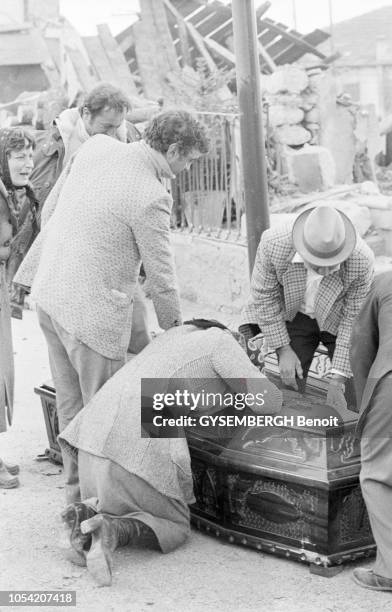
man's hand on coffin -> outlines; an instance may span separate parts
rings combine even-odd
[[[279,364],[279,369],[282,381],[285,386],[293,388],[294,390],[298,390],[298,386],[295,378],[303,379],[303,370],[299,358],[292,348],[288,345],[278,348],[276,352],[277,352]]]

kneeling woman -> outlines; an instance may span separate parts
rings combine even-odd
[[[113,376],[59,436],[62,451],[77,454],[82,502],[71,504],[62,515],[70,533],[70,541],[75,561],[86,566],[100,586],[111,585],[112,552],[119,546],[134,543],[153,545],[166,554],[183,544],[190,532],[190,515],[188,505],[194,502],[192,477],[189,451],[185,438],[141,438],[141,379],[165,379],[170,389],[170,380],[181,379],[190,393],[204,391],[217,393],[253,391],[266,394],[268,399],[262,409],[265,414],[278,413],[282,404],[281,392],[253,365],[230,331],[217,322],[195,320],[171,329],[155,339],[139,354]]]

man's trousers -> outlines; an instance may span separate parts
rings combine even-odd
[[[37,311],[39,322],[45,336],[48,347],[49,361],[56,393],[56,404],[60,432],[68,425],[80,410],[84,407],[111,376],[125,364],[126,359],[118,360],[111,360],[94,351],[70,334],[40,308],[37,306]],[[66,502],[71,503],[80,500],[80,494],[77,462],[71,457],[64,454],[63,459],[65,482]]]
[[[336,343],[336,336],[325,331],[321,331],[316,319],[313,319],[299,311],[292,321],[287,321],[286,325],[290,340],[290,345],[300,360],[303,372],[303,381],[298,380],[299,391],[304,391],[305,383],[306,378],[313,359],[314,354],[320,342],[326,347],[330,360],[332,361]]]
[[[388,374],[381,379],[377,385],[366,414],[360,417],[359,426],[361,430],[361,464],[360,481],[363,495],[367,508],[373,535],[377,545],[377,554],[376,561],[373,571],[380,576],[392,579],[392,374]]]

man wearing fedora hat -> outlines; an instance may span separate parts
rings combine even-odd
[[[347,407],[344,396],[346,379],[351,377],[348,351],[352,324],[371,285],[373,274],[373,254],[357,233],[352,223],[345,214],[331,206],[320,204],[301,213],[293,223],[287,223],[267,230],[263,233],[257,253],[251,281],[251,296],[243,311],[240,330],[248,340],[261,331],[269,347],[277,352],[281,377],[284,384],[303,391],[307,375],[315,352],[320,342],[327,348],[332,365],[327,403],[334,407]]]

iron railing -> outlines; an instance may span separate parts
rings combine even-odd
[[[217,238],[240,240],[245,238],[241,233],[241,217],[244,211],[242,180],[240,168],[240,147],[239,114],[198,113],[199,118],[207,127],[210,139],[210,148],[209,153],[193,163],[190,169],[179,174],[172,184],[172,193],[174,202],[172,229],[198,233]]]

